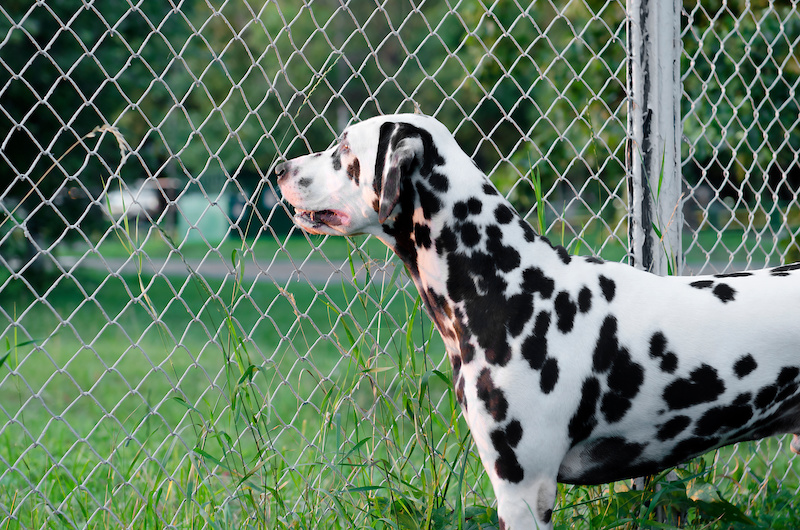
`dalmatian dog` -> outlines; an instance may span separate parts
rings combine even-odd
[[[495,491],[501,528],[519,530],[550,528],[558,483],[597,484],[654,473],[726,444],[785,433],[800,433],[800,263],[755,271],[697,277],[659,277],[624,264],[571,255],[534,232],[462,150],[446,127],[431,117],[413,114],[376,117],[348,127],[331,149],[281,163],[275,170],[284,198],[295,208],[294,222],[309,233],[334,235],[373,234],[401,258],[445,344],[457,397]],[[800,438],[795,434],[790,448],[800,453]]]

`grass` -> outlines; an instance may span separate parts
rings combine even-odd
[[[407,293],[395,287],[395,278],[320,287],[296,282],[289,292],[269,282],[245,282],[242,276],[211,281],[189,273],[182,277],[106,275],[82,269],[30,287],[6,276],[0,306],[10,323],[0,335],[0,528],[266,528],[496,529],[493,495],[456,404],[441,341],[422,311],[413,286]],[[693,528],[787,528],[800,526],[793,498],[800,485],[785,451],[774,440],[710,453],[678,471],[678,479],[654,476],[642,490],[631,490],[627,483],[598,487],[560,487],[555,527],[606,528],[663,528],[664,511],[677,513],[670,524]],[[159,229],[134,245],[127,225],[118,239],[57,249],[58,256],[155,257],[176,253],[188,263],[214,255],[238,265],[253,256],[266,262],[282,255],[350,264],[354,272],[368,256],[388,256],[377,240],[293,237],[282,240],[228,241],[210,249],[206,243],[173,244]],[[772,254],[744,245],[745,234],[727,231],[720,236],[701,231],[701,248],[716,248],[710,254],[691,247],[686,261],[713,261],[733,249],[731,261],[755,262]],[[579,253],[585,248],[601,248],[600,256],[619,261],[626,254],[621,244],[595,245],[608,237],[598,222],[582,227],[579,239],[559,225],[551,226],[550,239]],[[544,226],[542,198],[537,196],[537,221]]]
[[[456,406],[439,338],[412,298],[384,284],[344,284],[323,290],[297,282],[289,293],[270,283],[138,276],[113,277],[81,270],[72,276],[63,276],[36,295],[17,282],[6,286],[0,305],[15,323],[0,336],[0,419],[0,462],[8,470],[0,476],[0,528],[220,527],[225,528],[492,528],[496,521],[491,492]],[[646,491],[631,491],[622,483],[609,487],[560,487],[557,527],[659,527],[654,515],[658,507],[678,507],[686,514],[681,526],[704,528],[797,526],[793,497],[798,485],[787,455],[771,441],[756,449],[752,443],[715,453],[731,472],[723,477],[709,461],[715,454],[694,462],[677,483],[660,476]],[[780,490],[773,477],[786,475]],[[354,269],[361,255],[353,254]],[[773,463],[763,457],[777,454]]]
[[[0,519],[0,528],[65,527],[117,528],[129,525],[195,527],[203,525],[318,528],[326,521],[378,521],[421,516],[431,521],[441,519],[443,502],[464,486],[451,477],[468,477],[472,487],[482,481],[475,457],[465,458],[466,438],[446,376],[439,370],[441,343],[416,305],[392,289],[347,285],[322,291],[299,283],[289,293],[269,283],[207,282],[199,278],[112,277],[81,270],[73,276],[63,276],[36,296],[18,282],[7,285],[0,305],[14,323],[1,337],[7,351],[0,377],[0,422],[3,426],[0,461],[8,471],[0,474],[0,513],[15,515]]]

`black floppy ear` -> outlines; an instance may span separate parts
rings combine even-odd
[[[419,135],[414,134],[403,124],[387,124],[381,127],[381,137],[379,141],[378,157],[376,163],[376,192],[380,197],[378,214],[380,224],[384,223],[398,203],[403,179],[413,172],[423,155],[424,145]]]

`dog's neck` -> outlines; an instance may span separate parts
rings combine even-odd
[[[562,247],[555,248],[544,238],[537,235],[529,224],[522,219],[485,176],[469,162],[469,174],[458,174],[458,179],[450,178],[448,192],[436,193],[423,175],[417,173],[405,180],[395,212],[383,226],[383,233],[378,236],[403,260],[428,312],[444,340],[454,366],[462,359],[468,360],[476,341],[487,354],[509,351],[505,333],[497,333],[517,317],[514,313],[514,304],[518,302],[524,306],[531,294],[508,293],[505,275],[517,270],[522,264],[521,253],[536,257],[535,270],[541,272],[569,262],[570,257]]]

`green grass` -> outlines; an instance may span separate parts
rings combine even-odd
[[[42,288],[37,297],[18,282],[7,285],[0,305],[15,323],[0,338],[9,355],[0,371],[0,425],[4,425],[0,447],[0,462],[12,470],[2,476],[0,508],[14,513],[14,519],[0,519],[0,528],[65,527],[117,528],[131,524],[161,527],[165,522],[189,528],[212,523],[238,527],[249,521],[259,528],[321,527],[327,520],[348,528],[346,521],[417,518],[420,503],[432,508],[421,517],[442,518],[442,499],[452,499],[460,485],[453,477],[464,474],[473,486],[482,481],[475,457],[461,458],[468,445],[447,378],[429,358],[443,359],[441,342],[412,300],[390,288],[344,285],[323,291],[299,282],[289,293],[269,283],[205,282],[198,278],[110,277],[83,271]],[[419,322],[405,334],[401,328],[408,321]],[[431,418],[430,407],[442,409]],[[425,480],[414,479],[422,470]]]
[[[330,285],[323,290],[298,281],[286,291],[268,282],[209,281],[196,277],[109,276],[83,270],[36,286],[36,296],[21,281],[11,282],[4,288],[0,306],[13,322],[0,337],[0,456],[0,526],[4,528],[162,528],[167,525],[183,528],[495,528],[494,498],[455,402],[441,341],[415,300],[387,284]],[[654,513],[665,506],[680,510],[680,526],[692,528],[788,528],[800,526],[793,496],[799,485],[786,449],[773,440],[720,451],[692,462],[675,482],[660,474],[644,491],[630,491],[625,483],[598,487],[561,487],[554,522],[560,528],[660,528]],[[277,252],[291,252],[296,259],[321,250],[333,260],[367,259],[345,240],[293,238],[283,244],[246,243],[244,249],[270,258]],[[180,252],[188,260],[209,252],[205,245],[185,245]],[[243,247],[241,242],[223,244],[216,251],[235,260]],[[107,241],[98,248],[104,255],[131,251],[124,244]],[[143,246],[148,255],[169,247],[158,237]],[[368,254],[380,255],[368,242]],[[714,457],[726,465],[712,466]]]

